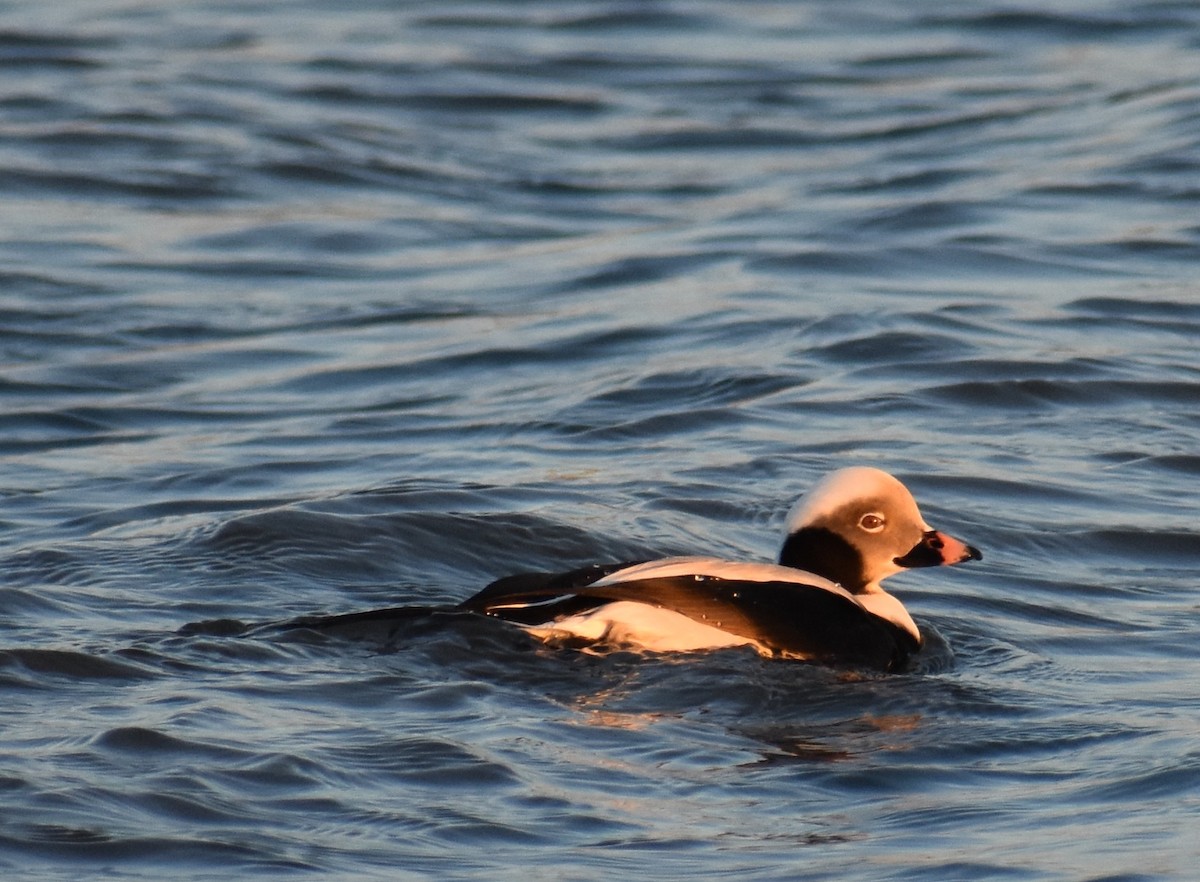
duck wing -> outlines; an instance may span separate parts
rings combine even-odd
[[[829,664],[892,670],[902,667],[910,654],[920,648],[912,636],[888,621],[870,613],[852,595],[822,577],[799,570],[768,564],[745,564],[706,558],[676,558],[659,561],[596,565],[561,573],[528,573],[500,578],[460,605],[458,609],[486,614],[524,625],[545,625],[563,617],[584,613],[613,602],[630,601],[673,611],[693,620],[748,639],[774,652]]]
[[[670,576],[623,581],[611,584],[587,585],[576,589],[576,597],[588,601],[632,601],[670,610],[693,620],[751,640],[777,654],[792,656],[834,665],[890,670],[901,668],[909,655],[918,649],[916,641],[903,630],[864,609],[852,596],[796,581],[746,581],[707,576]]]
[[[543,623],[552,619],[587,611],[608,602],[603,596],[584,596],[580,590],[610,575],[637,565],[643,562],[625,562],[621,563],[591,565],[566,572],[534,572],[511,575],[496,580],[457,606],[458,610],[480,613],[527,625]]]

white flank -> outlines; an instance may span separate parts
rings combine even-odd
[[[706,650],[749,644],[760,652],[769,655],[770,651],[750,638],[732,634],[675,612],[646,604],[630,601],[620,601],[607,604],[593,611],[564,618],[545,625],[525,628],[529,633],[543,640],[562,639],[570,637],[653,652],[672,652]]]

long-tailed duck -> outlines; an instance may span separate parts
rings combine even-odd
[[[693,651],[747,645],[766,656],[802,659],[831,665],[890,670],[900,669],[923,644],[922,634],[902,604],[880,586],[883,579],[907,568],[955,564],[982,557],[978,550],[927,525],[908,489],[897,478],[875,468],[855,467],[836,471],[811,488],[787,517],[785,541],[776,564],[728,561],[709,557],[679,557],[641,562],[594,565],[564,573],[528,573],[500,578],[458,606],[461,611],[476,612],[513,622],[541,640],[661,652]]]

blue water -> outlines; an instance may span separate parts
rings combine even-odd
[[[592,2],[9,2],[0,5],[0,867],[4,879],[935,880],[1195,880],[1200,853],[1200,529],[1200,7],[1191,2]],[[733,650],[675,658],[553,652],[496,621],[428,621],[383,634],[239,633],[239,625],[409,603],[454,603],[505,573],[676,552],[771,559],[787,507],[821,474],[860,462],[893,470],[911,486],[930,522],[984,549],[980,564],[900,575],[891,583],[944,659],[907,675],[855,677]]]

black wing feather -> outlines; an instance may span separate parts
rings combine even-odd
[[[601,605],[607,600],[602,597],[587,597],[579,593],[581,589],[614,572],[636,565],[641,561],[621,563],[592,565],[563,573],[525,573],[500,578],[460,604],[456,609],[486,614],[523,624],[539,624],[561,616],[578,614]]]

